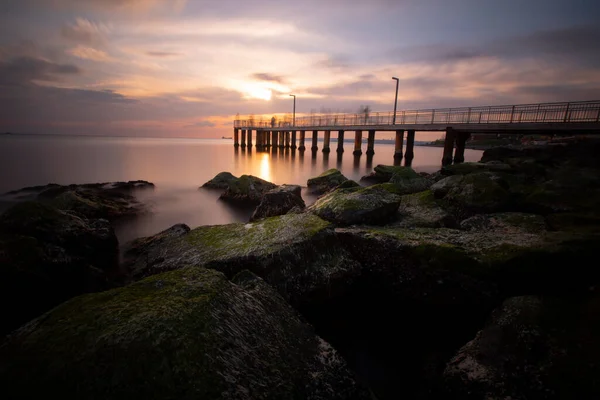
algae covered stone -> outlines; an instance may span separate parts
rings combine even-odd
[[[600,324],[597,317],[600,305],[600,300],[597,295],[587,296],[542,297],[534,296],[513,297],[507,300],[493,313],[489,321],[473,340],[462,347],[445,368],[446,398],[485,399],[557,399],[598,398],[600,394],[598,379],[600,372],[600,346],[597,339],[600,332]]]
[[[457,227],[457,223],[454,217],[452,216],[437,203],[431,190],[421,192],[402,196],[399,211],[399,222],[394,225],[404,227],[428,227],[432,228],[441,227],[447,227],[452,228]]]
[[[388,186],[382,185],[377,185],[364,188],[338,189],[317,200],[308,210],[324,219],[340,225],[347,225],[363,223],[366,224],[379,224],[390,222],[396,215],[400,201],[400,197],[389,190]]]
[[[38,202],[23,202],[12,207],[0,216],[0,306],[3,317],[0,326],[0,334],[6,333],[53,307],[63,301],[85,292],[106,289],[118,275],[118,243],[114,231],[107,220],[90,220],[64,212]]]
[[[455,175],[465,175],[473,173],[483,172],[487,171],[492,172],[511,172],[513,168],[509,165],[504,163],[492,161],[488,163],[474,162],[468,162],[456,164],[453,164],[442,167],[441,174],[446,176]]]
[[[254,272],[274,287],[288,300],[294,305],[305,303],[313,303],[332,296],[347,289],[348,284],[359,274],[360,266],[340,244],[332,228],[331,224],[312,214],[303,213],[277,216],[246,224],[235,224],[199,227],[179,237],[174,237],[166,241],[159,241],[147,247],[140,253],[126,254],[124,265],[134,279],[180,268],[186,265],[201,265],[224,272],[229,278],[244,269]],[[147,243],[154,243],[152,238],[141,239]]]
[[[202,268],[186,268],[152,277],[123,288],[74,298],[20,329],[0,347],[0,378],[6,398],[87,398],[120,399],[131,398],[164,399],[196,398],[201,399],[297,398],[328,399],[369,399],[368,394],[356,382],[343,361],[332,348],[315,334],[311,327],[302,322],[294,310],[279,296],[256,277],[244,274],[229,282],[223,274]]]
[[[301,190],[300,186],[292,185],[284,185],[271,190],[264,195],[260,203],[254,212],[250,220],[251,221],[273,216],[284,215],[294,208],[305,209],[305,204],[300,194]]]
[[[220,199],[235,202],[244,202],[254,204],[258,204],[265,193],[277,187],[277,185],[251,175],[242,175],[240,178],[229,183],[227,190],[220,196]]]
[[[364,181],[372,183],[384,183],[389,182],[393,175],[409,179],[420,177],[412,168],[408,167],[399,166],[381,165],[377,165],[372,173],[368,175],[361,178],[361,181]]]
[[[316,194],[323,194],[333,189],[334,189],[348,180],[339,170],[335,169],[331,169],[326,171],[317,177],[309,179],[307,182],[307,186],[311,193]]]
[[[233,175],[229,172],[222,172],[217,174],[214,178],[205,183],[201,186],[202,188],[221,189],[228,189],[229,185],[239,179]]]
[[[493,174],[487,173],[473,173],[466,175],[455,175],[441,180],[433,185],[431,188],[436,198],[441,198],[449,205],[456,209],[459,213],[466,212],[490,212],[503,211],[509,206],[510,196],[508,191],[499,177]]]

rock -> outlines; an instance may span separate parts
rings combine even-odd
[[[553,399],[598,398],[600,394],[598,379],[600,372],[600,345],[597,339],[600,332],[600,324],[597,316],[600,309],[600,300],[597,296],[568,298],[526,296],[507,299],[493,314],[491,319],[475,338],[460,349],[447,366],[444,373],[447,392],[445,398],[478,399]]]
[[[550,230],[559,231],[564,231],[578,233],[600,233],[600,216],[596,213],[557,213],[546,216],[546,222]]]
[[[112,222],[137,216],[149,210],[134,197],[136,191],[154,189],[154,184],[146,181],[130,181],[125,182],[101,183],[63,186],[55,184],[26,188],[7,193],[11,198],[20,201],[33,200],[46,203],[60,210],[74,212],[83,217],[94,219],[107,219]]]
[[[17,331],[0,349],[0,378],[6,398],[93,398],[114,399],[135,398],[164,399],[168,398],[229,399],[261,398],[370,399],[368,392],[359,386],[341,358],[331,346],[316,335],[311,327],[302,322],[294,310],[279,296],[259,279],[245,272],[229,282],[223,274],[202,268],[191,267],[149,278],[126,287],[75,298],[63,304]]]
[[[154,248],[157,248],[171,240],[179,238],[190,232],[190,227],[184,224],[177,224],[153,236],[136,239],[126,245],[124,256],[128,258],[140,256],[145,253]]]
[[[221,172],[212,179],[202,185],[201,188],[222,189],[227,189],[231,183],[233,183],[239,179],[230,173],[228,172]]]
[[[389,183],[395,185],[397,189],[396,193],[401,195],[417,193],[427,190],[431,187],[433,181],[424,176],[418,175],[413,175],[415,172],[409,169],[396,173],[394,173],[390,179]],[[409,173],[408,170],[412,171],[414,173]]]
[[[4,334],[57,305],[61,302],[82,293],[106,289],[111,283],[119,278],[118,263],[118,243],[114,231],[107,220],[89,220],[52,208],[45,204],[33,202],[23,202],[12,207],[0,215],[0,292],[0,311],[3,316],[0,326],[0,334]]]
[[[353,180],[347,180],[343,182],[340,185],[336,186],[334,190],[338,189],[342,189],[355,188],[361,187],[362,186]]]
[[[444,179],[434,184],[431,188],[436,198],[441,199],[453,209],[455,213],[459,215],[480,212],[494,212],[506,210],[510,204],[510,196],[505,183],[495,174],[485,173],[474,173],[466,175],[455,175]]]
[[[347,181],[349,179],[342,175],[340,171],[336,169],[331,169],[326,171],[317,177],[309,179],[307,182],[307,185],[310,192],[314,194],[323,194],[335,188],[339,185]]]
[[[181,236],[159,241],[164,234],[157,235],[159,240],[152,238],[140,239],[149,245],[140,253],[125,254],[124,267],[135,280],[166,271],[174,270],[186,265],[203,266],[221,271],[230,277],[245,269],[252,271],[270,284],[294,306],[299,307],[303,304],[317,304],[324,299],[334,297],[347,290],[360,272],[360,266],[340,244],[329,223],[311,214],[303,213],[267,218],[254,223],[198,227]]]
[[[300,186],[292,186],[284,185],[265,193],[260,203],[254,212],[250,219],[251,222],[260,219],[268,217],[283,215],[287,213],[292,209],[296,207],[303,209],[305,208],[305,204],[300,194],[301,190]]]
[[[399,211],[400,217],[399,222],[393,225],[400,227],[427,227],[431,228],[444,227],[453,228],[458,227],[457,220],[437,204],[432,191],[428,190],[419,193],[402,196]]]
[[[242,175],[240,178],[230,183],[227,189],[219,198],[223,200],[237,202],[244,202],[254,204],[258,204],[265,193],[277,187],[277,185],[250,175]]]
[[[397,213],[398,208],[400,204],[400,197],[387,189],[389,185],[377,185],[365,188],[338,189],[318,199],[308,210],[324,219],[339,225],[366,224],[381,224],[393,220]]]
[[[502,232],[507,234],[511,234],[515,232],[540,233],[546,231],[546,224],[544,218],[540,215],[510,212],[506,213],[502,213],[481,215],[477,215],[462,221],[460,225],[461,229],[470,230],[493,230],[497,232]]]
[[[457,175],[465,175],[473,173],[489,171],[490,172],[512,172],[512,167],[508,164],[492,161],[488,163],[466,162],[457,164],[453,164],[442,167],[441,174],[446,176]]]
[[[380,183],[384,183],[389,182],[393,175],[396,175],[403,178],[412,179],[419,177],[419,175],[412,168],[399,166],[377,165],[372,173],[368,175],[361,178],[361,181],[363,181],[375,184]]]

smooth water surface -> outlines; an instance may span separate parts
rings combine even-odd
[[[357,181],[372,170],[377,164],[393,164],[394,145],[376,144],[374,157],[352,155],[353,145],[346,142],[344,155],[339,156],[335,151],[337,144],[333,139],[329,155],[321,152],[322,142],[317,153],[275,149],[268,152],[244,149],[234,150],[231,140],[205,139],[176,139],[26,135],[0,136],[0,193],[25,187],[51,183],[70,184],[136,180],[145,180],[155,183],[157,189],[138,193],[138,198],[150,204],[153,212],[116,229],[121,243],[139,237],[154,234],[177,223],[185,223],[191,227],[247,221],[252,211],[236,209],[218,200],[219,192],[197,189],[219,172],[228,171],[235,175],[250,174],[277,184],[297,184],[305,186],[307,180],[331,168],[339,168],[346,177]],[[433,172],[439,169],[442,153],[442,148],[416,146],[412,167],[419,172]],[[479,161],[483,152],[475,150],[465,150],[465,161]],[[315,198],[303,193],[304,200],[310,205]]]

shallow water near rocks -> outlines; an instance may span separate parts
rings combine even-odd
[[[340,156],[334,151],[338,143],[332,139],[330,154],[321,153],[322,141],[316,153],[285,150],[262,152],[255,148],[235,151],[231,140],[209,139],[182,139],[29,135],[13,135],[0,138],[0,193],[27,187],[51,183],[64,184],[75,184],[137,180],[146,180],[156,184],[155,191],[141,191],[135,194],[140,200],[149,204],[153,212],[116,227],[120,244],[135,238],[155,234],[177,223],[184,223],[192,227],[248,221],[253,210],[236,208],[218,200],[220,191],[198,190],[201,185],[222,171],[229,171],[235,175],[250,174],[277,184],[298,184],[305,186],[307,180],[331,168],[338,168],[346,177],[357,181],[379,164],[393,164],[394,145],[376,143],[374,157],[353,157],[351,143],[345,143],[345,152]],[[416,146],[412,167],[419,172],[433,172],[439,169],[442,152],[441,148]],[[465,150],[465,161],[479,161],[483,152],[478,150]],[[308,195],[305,188],[302,194],[307,205],[314,203],[315,197]],[[0,199],[0,212],[10,204],[9,198]]]

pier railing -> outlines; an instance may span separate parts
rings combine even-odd
[[[397,111],[395,121],[393,112],[377,112],[349,114],[314,114],[295,118],[295,125],[290,121],[285,120],[272,123],[271,119],[246,117],[234,120],[234,128],[272,128],[333,127],[356,126],[410,125],[490,124],[551,123],[600,122],[600,100],[592,101],[529,104],[500,106],[487,106]]]

